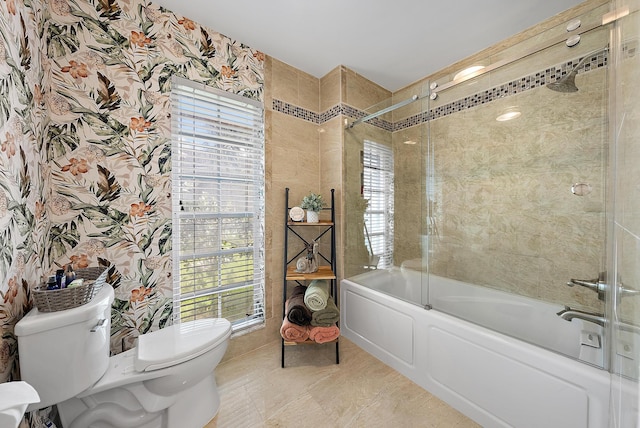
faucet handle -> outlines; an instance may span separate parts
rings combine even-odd
[[[568,286],[572,287],[576,285],[582,286],[587,288],[594,289],[595,292],[599,286],[600,282],[598,278],[594,279],[585,280],[572,278],[567,284]]]
[[[570,287],[577,285],[587,288],[598,293],[598,298],[604,301],[606,292],[609,288],[606,282],[606,272],[600,272],[599,277],[594,279],[586,280],[577,279],[573,278],[565,284]],[[618,281],[617,286],[621,297],[640,295],[640,290],[625,287],[622,282]]]
[[[603,300],[604,302],[607,286],[600,278],[586,280],[576,279],[572,278],[566,285],[572,287],[578,285],[589,289],[598,293],[598,299]]]

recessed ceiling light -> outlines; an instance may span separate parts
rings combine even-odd
[[[497,117],[496,116],[496,121],[502,122],[507,121],[514,119],[515,119],[521,116],[521,112],[516,109],[512,108],[507,110],[501,114]]]
[[[407,140],[402,143],[408,145],[413,145],[417,144],[417,142],[413,140]]]
[[[458,80],[464,78],[466,78],[479,71],[485,68],[485,66],[479,65],[475,65],[464,69],[459,72],[455,74],[453,80]]]

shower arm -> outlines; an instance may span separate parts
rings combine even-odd
[[[569,74],[573,73],[577,73],[579,68],[591,57],[601,52],[607,52],[609,47],[605,47],[605,48],[598,50],[592,52],[584,55],[580,61],[573,67],[569,73]]]
[[[601,49],[597,49],[583,55],[583,56],[578,63],[574,66],[572,68],[568,74],[567,75],[567,76],[572,73],[577,73],[579,68],[590,58],[597,55],[601,53],[604,53],[609,51],[609,46],[607,45]]]

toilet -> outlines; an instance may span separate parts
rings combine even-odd
[[[225,353],[231,332],[229,320],[209,318],[181,323],[139,336],[137,347],[109,358],[111,307],[114,297],[113,288],[107,283],[91,301],[79,307],[57,312],[41,312],[34,308],[15,325],[18,344],[22,379],[34,387],[40,397],[40,403],[29,405],[27,412],[57,404],[63,428],[112,427],[163,428],[201,428],[216,415],[220,402],[213,372]]]
[[[0,383],[0,427],[7,428],[17,428],[21,422],[25,411],[28,405],[39,401],[39,397],[36,390],[26,382],[21,381],[8,382]]]

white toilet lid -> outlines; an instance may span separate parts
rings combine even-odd
[[[156,331],[139,336],[136,354],[134,358],[134,367],[137,372],[150,371],[172,366],[194,358],[216,347],[228,338],[231,333],[231,325],[228,320],[221,318],[207,318],[173,325]]]

